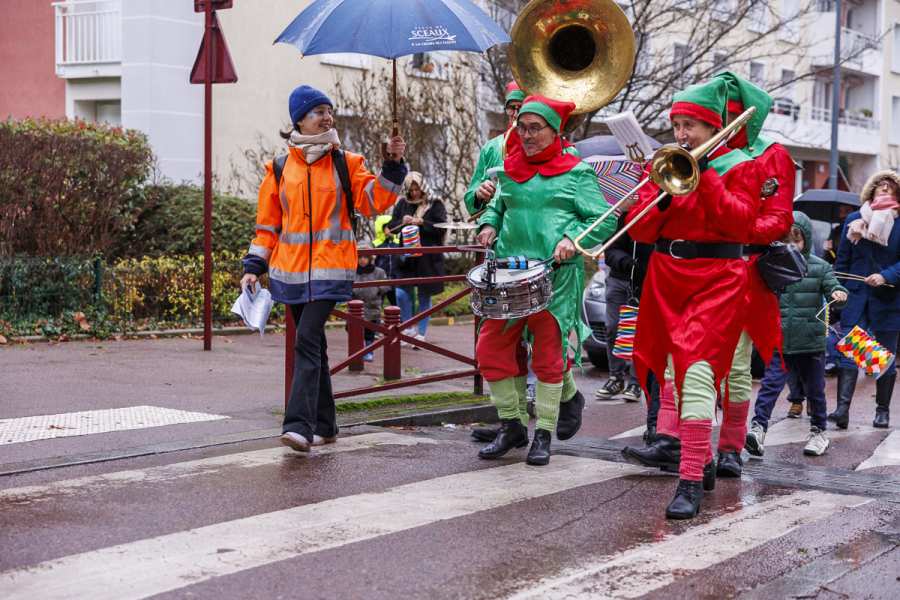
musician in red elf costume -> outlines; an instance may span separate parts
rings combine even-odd
[[[744,153],[724,146],[698,161],[701,174],[698,188],[689,195],[665,199],[632,225],[631,233],[636,242],[656,244],[644,288],[634,344],[634,361],[639,381],[646,381],[648,369],[665,375],[665,386],[674,390],[660,398],[677,417],[675,427],[663,422],[661,409],[657,436],[681,437],[680,478],[675,497],[666,510],[667,519],[689,519],[699,513],[703,492],[714,489],[715,469],[710,438],[718,386],[730,370],[734,353],[746,320],[750,265],[742,259],[744,244],[750,237],[757,215],[762,180],[757,164]],[[677,143],[695,148],[710,140],[722,127],[726,104],[727,84],[719,79],[703,85],[693,85],[675,95],[670,115]],[[631,210],[627,221],[632,222],[641,211],[658,197],[661,190],[652,182],[641,189],[638,203]],[[623,453],[628,461],[646,465],[641,449],[626,448]]]

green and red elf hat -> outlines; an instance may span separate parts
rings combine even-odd
[[[670,112],[670,120],[676,115],[683,115],[694,118],[710,125],[717,129],[723,129],[723,115],[726,105],[727,84],[722,80],[714,79],[705,84],[690,85],[684,90],[674,94],[672,108]]]
[[[774,100],[768,93],[753,84],[730,71],[725,71],[716,75],[711,81],[720,80],[725,81],[727,88],[727,100],[726,113],[739,114],[751,106],[756,107],[756,112],[751,116],[743,130],[728,146],[735,148],[741,148],[754,145],[761,131],[764,122],[768,115]],[[746,143],[742,143],[746,137]]]
[[[515,81],[513,81],[508,83],[507,90],[507,94],[505,102],[505,107],[511,101],[517,101],[521,102],[525,100],[526,96],[519,86]]]
[[[539,115],[559,134],[573,110],[577,107],[574,103],[559,101],[547,98],[539,94],[535,94],[525,98],[522,106],[519,111],[519,119],[524,114],[531,113]]]
[[[539,173],[543,176],[550,177],[564,174],[576,167],[582,161],[577,155],[564,153],[564,149],[573,145],[559,137],[552,141],[544,150],[534,156],[527,156],[524,150],[509,154],[504,161],[504,172],[515,181],[521,183]],[[547,98],[539,94],[526,97],[519,112],[519,119],[524,114],[532,113],[542,117],[558,135],[572,111],[575,109],[575,104],[570,102],[561,102]]]

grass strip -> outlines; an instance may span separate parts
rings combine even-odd
[[[337,412],[343,412],[358,411],[401,404],[425,403],[443,400],[462,400],[475,402],[484,400],[487,396],[480,396],[466,392],[453,392],[451,393],[440,393],[422,394],[410,396],[380,398],[359,402],[349,402],[337,404],[335,408]],[[433,405],[429,406],[440,406],[459,403],[460,402],[451,402],[449,403]],[[416,408],[426,408],[427,406],[420,406]]]

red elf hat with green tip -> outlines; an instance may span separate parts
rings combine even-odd
[[[694,118],[721,130],[723,124],[723,114],[726,106],[727,90],[727,85],[723,80],[714,79],[705,84],[690,85],[683,91],[674,94],[672,108],[670,112],[670,120],[676,115],[683,115]]]
[[[526,96],[519,86],[515,81],[513,81],[508,83],[507,90],[507,94],[505,104],[506,106],[511,101],[517,101],[522,102],[525,100]]]

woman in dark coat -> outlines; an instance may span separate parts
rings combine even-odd
[[[868,331],[884,348],[896,355],[900,328],[900,228],[894,221],[900,214],[900,177],[892,171],[882,171],[872,175],[861,193],[862,209],[847,216],[834,268],[836,273],[848,273],[863,277],[865,281],[845,280],[844,285],[849,291],[849,303],[841,312],[841,325],[846,335],[856,326]],[[849,421],[849,409],[857,381],[858,366],[850,359],[842,355],[838,373],[838,398],[836,411],[827,417],[840,428],[847,429]],[[887,428],[889,421],[889,407],[896,378],[896,361],[876,381],[876,414],[873,427]]]
[[[399,202],[395,205],[389,226],[392,230],[407,225],[418,226],[421,245],[425,247],[443,246],[446,230],[436,228],[434,224],[446,222],[447,215],[441,199],[435,196],[421,174],[417,172],[410,172],[406,178],[400,195],[405,201]],[[412,289],[417,286],[418,312],[422,312],[431,308],[431,296],[441,294],[444,290],[444,282],[396,287],[396,298],[401,311],[401,317],[404,322],[412,318]],[[413,257],[403,257],[400,262],[399,271],[400,278],[442,277],[445,273],[443,253],[436,253]],[[418,322],[418,332],[414,338],[424,341],[429,321],[429,317]],[[411,336],[414,331],[410,329],[403,333]]]

